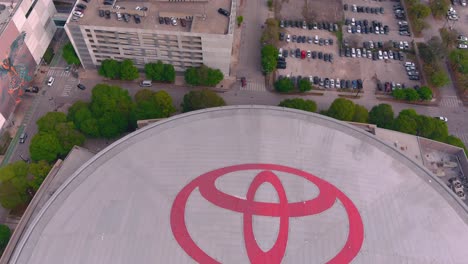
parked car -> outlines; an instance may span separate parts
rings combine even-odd
[[[230,12],[222,8],[219,8],[218,11],[218,13],[227,17],[231,16],[230,15]]]
[[[55,78],[51,76],[50,76],[47,83],[48,86],[52,86],[55,80]]]
[[[85,90],[87,88],[82,84],[81,83],[76,86],[81,90]]]
[[[446,117],[440,116],[438,116],[434,118],[441,120],[445,122],[448,122],[448,118]]]

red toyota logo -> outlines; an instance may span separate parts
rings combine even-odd
[[[355,205],[344,193],[326,181],[306,172],[285,166],[270,164],[243,164],[223,168],[208,172],[196,178],[183,188],[175,198],[171,211],[171,226],[174,237],[187,254],[199,263],[220,263],[204,252],[192,239],[187,229],[185,221],[185,209],[189,196],[197,187],[200,193],[206,200],[219,207],[243,214],[243,227],[245,246],[251,264],[264,263],[281,263],[285,253],[288,240],[289,221],[290,217],[302,217],[321,213],[332,207],[337,199],[342,203],[348,216],[349,224],[349,231],[347,240],[343,248],[331,259],[326,263],[350,263],[359,252],[363,242],[363,235],[364,231],[361,217]],[[279,178],[275,175],[274,171],[283,172],[301,177],[315,184],[320,191],[318,196],[310,200],[292,203],[288,203],[285,191]],[[247,170],[262,170],[254,179],[248,188],[246,200],[222,192],[215,187],[215,180],[228,173]],[[253,215],[262,216],[279,217],[280,222],[279,233],[276,241],[272,248],[265,253],[256,242],[253,231],[252,220]],[[278,193],[279,203],[259,202],[253,200],[257,189],[265,182],[270,183]]]

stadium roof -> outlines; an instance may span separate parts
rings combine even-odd
[[[468,232],[466,207],[454,197],[452,192],[426,170],[368,133],[345,123],[319,115],[290,109],[262,106],[235,106],[209,109],[176,116],[141,129],[116,142],[87,162],[56,192],[32,222],[16,247],[10,263],[82,264],[87,263],[328,263],[467,263]]]

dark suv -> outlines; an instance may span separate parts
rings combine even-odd
[[[229,17],[230,14],[229,11],[226,10],[222,8],[219,8],[218,11],[218,13],[223,15],[227,17]]]

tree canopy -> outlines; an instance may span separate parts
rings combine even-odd
[[[36,163],[31,163],[29,166],[29,172],[32,176],[33,174],[33,179],[29,182],[29,186],[33,188],[34,191],[37,191],[48,174],[52,167],[52,166],[45,161],[41,160]]]
[[[261,53],[261,62],[264,73],[268,74],[272,72],[276,69],[277,63],[278,54],[278,50],[275,46],[271,45],[266,45],[262,48]]]
[[[175,108],[173,105],[172,99],[169,94],[165,91],[160,91],[154,92],[147,89],[143,89],[138,91],[135,97],[136,106],[135,113],[137,120],[147,119],[162,118],[168,117],[177,110]]]
[[[358,104],[355,104],[354,113],[352,120],[353,122],[366,123],[368,122],[368,118],[369,114],[368,110],[365,107]]]
[[[431,100],[432,98],[432,91],[429,87],[425,86],[422,86],[418,91],[419,96],[421,100]]]
[[[134,104],[127,90],[125,90],[119,87],[105,84],[97,84],[92,91],[91,101],[89,108],[92,114],[92,118],[96,119],[97,124],[100,136],[107,138],[113,138],[127,131],[132,130],[136,127],[136,120],[134,114]]]
[[[3,253],[3,252],[8,244],[9,241],[12,233],[9,227],[3,224],[0,224],[0,254]]]
[[[158,63],[151,63],[145,64],[145,70],[146,78],[154,81],[165,82],[173,83],[175,80],[175,70],[172,64],[165,64],[161,61],[156,62]]]
[[[62,52],[62,56],[67,63],[67,64],[74,65],[80,65],[80,61],[79,58],[76,53],[72,44],[69,41],[63,48]]]
[[[52,162],[56,160],[64,151],[62,147],[56,134],[55,133],[39,132],[32,138],[29,148],[31,158],[33,161],[44,160],[48,162]]]
[[[298,86],[299,91],[302,92],[310,91],[312,88],[312,86],[309,80],[304,78],[300,80]]]
[[[61,112],[49,112],[36,121],[37,127],[38,125],[38,130],[42,132],[55,132],[56,130],[56,126],[60,123],[68,122],[67,121],[67,117],[65,113]]]
[[[107,59],[103,61],[102,61],[100,67],[98,71],[99,75],[112,79],[119,79],[121,75],[121,71],[120,62],[117,61],[113,59]]]
[[[28,182],[27,178],[28,172],[28,164],[22,161],[18,161],[7,165],[1,168],[0,169],[0,203],[3,207],[7,209],[11,209],[15,208],[20,205],[24,204],[30,199],[26,191],[28,187]]]
[[[287,78],[283,78],[277,80],[274,85],[276,91],[286,93],[286,92],[290,92],[294,90],[294,84],[291,79]]]
[[[305,100],[301,98],[294,98],[292,99],[286,99],[280,102],[279,106],[297,109],[310,112],[316,112],[317,110],[317,103],[311,100]]]
[[[223,73],[218,69],[213,69],[203,65],[199,67],[189,67],[185,72],[185,80],[188,84],[196,86],[208,86],[212,87],[215,86],[224,79]]]
[[[138,70],[134,65],[133,61],[129,59],[125,59],[127,60],[123,60],[120,64],[120,76],[122,80],[134,80],[138,78],[139,76]]]
[[[328,110],[326,111],[326,115],[339,120],[346,121],[352,121],[354,116],[355,108],[355,106],[354,102],[344,98],[336,98],[330,106]]]
[[[378,105],[373,107],[369,113],[369,122],[376,125],[381,128],[384,128],[391,129],[393,125],[394,115],[394,114],[393,110],[391,106],[387,104],[380,104]]]
[[[222,106],[226,105],[225,100],[212,91],[207,89],[192,91],[184,95],[182,104],[181,105],[183,112],[187,112],[206,108]]]

